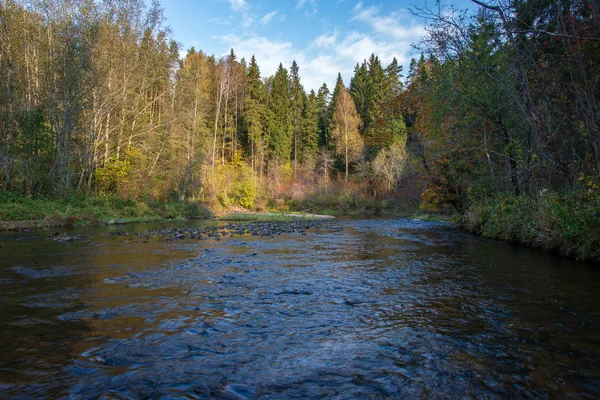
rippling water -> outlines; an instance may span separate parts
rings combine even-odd
[[[168,242],[157,238],[109,235],[111,227],[87,228],[92,237],[77,243],[58,243],[46,238],[51,232],[0,234],[0,397],[5,398],[272,398],[309,397],[364,398],[431,397],[435,398],[600,397],[600,270],[595,266],[581,264],[502,243],[469,236],[442,224],[407,220],[343,220],[301,233],[275,235],[271,237],[236,236],[217,239]]]

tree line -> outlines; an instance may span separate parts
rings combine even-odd
[[[0,76],[4,84],[0,92],[0,139],[0,186],[3,191],[17,191],[24,195],[111,192],[125,197],[159,199],[174,197],[181,199],[202,199],[223,195],[223,183],[242,180],[237,198],[253,197],[263,184],[277,185],[291,175],[296,178],[300,170],[330,174],[335,167],[343,171],[346,179],[366,147],[374,160],[377,151],[403,136],[404,126],[400,109],[389,109],[388,105],[401,91],[401,68],[395,60],[385,69],[376,55],[357,67],[348,89],[339,75],[332,94],[325,83],[317,92],[307,92],[302,86],[299,67],[295,61],[287,69],[281,64],[273,76],[262,77],[256,58],[238,60],[233,49],[228,56],[218,58],[192,48],[180,59],[178,44],[171,39],[159,3],[155,1],[147,10],[141,0],[96,2],[72,0],[31,2],[3,0],[1,8]]]
[[[432,22],[421,45],[423,56],[412,61],[406,77],[396,59],[385,67],[375,54],[355,66],[353,76],[346,86],[340,74],[332,91],[325,83],[316,92],[303,89],[299,65],[280,66],[273,76],[262,76],[257,59],[238,59],[234,51],[220,58],[192,48],[181,58],[179,46],[171,38],[158,1],[145,8],[142,0],[87,0],[31,1],[2,0],[0,11],[0,189],[24,194],[115,193],[126,198],[195,200],[250,207],[263,192],[269,197],[285,196],[295,182],[304,182],[305,188],[326,187],[332,181],[349,183],[375,197],[412,187],[424,210],[454,210],[465,216],[478,215],[480,226],[495,210],[480,204],[517,204],[516,199],[551,199],[571,217],[575,209],[597,209],[600,167],[600,23],[598,2],[586,0],[540,0],[476,1],[477,9],[469,13],[439,8],[417,8],[412,11]],[[581,219],[599,218],[590,212]]]

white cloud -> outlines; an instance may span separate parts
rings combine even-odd
[[[253,32],[250,26],[255,20],[265,25],[276,19],[284,20],[285,15],[275,10],[261,17],[243,12],[245,34],[219,36],[225,56],[232,47],[240,58],[248,60],[254,55],[261,69],[261,77],[267,77],[273,75],[281,62],[288,70],[293,60],[299,64],[302,83],[307,91],[316,90],[325,82],[332,89],[339,71],[348,85],[356,64],[361,63],[373,53],[379,57],[384,67],[391,62],[394,57],[406,68],[413,52],[411,43],[416,42],[425,33],[424,26],[413,19],[405,9],[399,9],[390,13],[384,14],[379,7],[366,7],[360,1],[351,11],[350,21],[334,29],[329,28],[314,37],[306,47],[299,47],[289,40],[261,36]],[[315,0],[297,0],[297,8],[315,6]]]
[[[303,50],[294,47],[291,42],[275,40],[255,35],[227,35],[220,37],[226,46],[223,48],[233,48],[239,58],[244,57],[247,61],[254,55],[261,70],[261,74],[263,78],[274,75],[280,63],[289,70],[294,59],[299,64],[301,81],[306,91],[317,90],[325,81],[330,87],[334,82],[338,72],[344,73],[344,67],[331,55],[322,55],[310,56]]]
[[[407,42],[411,42],[417,40],[426,33],[424,26],[413,21],[408,21],[409,14],[407,10],[401,9],[386,16],[382,16],[378,7],[374,6],[364,8],[361,1],[353,9],[354,16],[351,21],[359,21],[366,22],[371,28],[373,32],[383,37],[387,37],[398,41]]]
[[[245,15],[244,19],[242,20],[241,25],[244,28],[249,28],[252,24],[254,21],[253,17],[249,15]]]
[[[321,48],[330,48],[336,43],[339,32],[336,30],[330,34],[325,33],[319,36],[313,41],[311,45],[314,47]]]
[[[296,9],[300,9],[301,8],[306,4],[310,4],[314,6],[315,2],[315,0],[298,0],[297,4]]]
[[[264,25],[265,25],[271,21],[273,17],[275,17],[278,13],[278,11],[274,11],[265,15],[261,18],[261,24]]]
[[[211,18],[207,21],[210,23],[222,25],[226,25],[230,23],[230,19],[229,18],[219,17],[213,17],[215,18]]]
[[[306,15],[309,16],[313,15],[317,13],[316,0],[298,0],[296,8],[296,10],[300,10],[301,9],[306,5],[310,5],[311,7],[309,11],[306,11]]]
[[[247,9],[248,5],[245,1],[246,0],[228,0],[231,6],[232,10],[237,11],[242,11]]]

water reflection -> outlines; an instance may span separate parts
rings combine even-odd
[[[90,229],[90,242],[64,244],[47,240],[38,232],[15,242],[16,235],[1,234],[0,263],[0,393],[9,398],[99,396],[139,398],[172,396],[241,398],[336,397],[555,397],[600,395],[600,343],[597,287],[600,282],[598,269],[513,246],[466,235],[440,224],[403,220],[347,220],[307,232],[263,238],[240,235],[217,240],[166,242],[154,237],[146,241],[137,236],[110,236],[110,228]]]

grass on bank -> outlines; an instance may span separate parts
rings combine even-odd
[[[42,228],[53,226],[67,226],[106,223],[112,220],[121,223],[155,221],[169,219],[200,219],[213,217],[211,213],[206,207],[198,203],[176,202],[169,203],[151,202],[144,202],[124,199],[114,195],[102,195],[87,199],[76,196],[70,196],[62,198],[28,198],[12,193],[0,193],[0,229],[8,230],[13,229]]]

